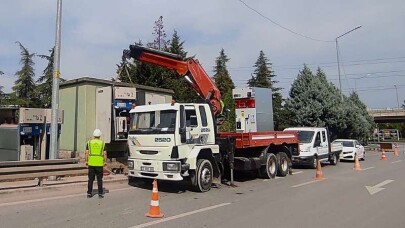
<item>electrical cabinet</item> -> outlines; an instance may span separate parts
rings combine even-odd
[[[19,123],[30,124],[40,123],[43,124],[45,120],[45,113],[44,109],[34,108],[20,108],[19,113]]]
[[[272,98],[272,90],[267,88],[245,87],[247,88],[241,88],[233,89],[233,96],[235,103],[236,127],[236,132],[246,132],[269,131],[273,131],[274,129],[273,117]]]
[[[45,109],[45,119],[47,124],[50,124],[52,119],[52,109]],[[64,111],[62,110],[58,110],[57,113],[57,120],[59,124],[63,124],[64,118]]]
[[[118,99],[131,100],[135,99],[136,95],[136,90],[135,88],[125,87],[114,87],[114,95],[113,99],[117,100]]]
[[[128,133],[128,121],[130,116],[129,112],[132,108],[132,106],[135,102],[136,94],[136,89],[128,87],[112,87],[107,87],[97,88],[96,99],[96,128],[100,129],[102,133],[101,139],[107,143],[111,143],[113,141],[126,140]]]

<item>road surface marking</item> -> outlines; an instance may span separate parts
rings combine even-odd
[[[293,175],[299,174],[304,172],[302,171],[298,171],[296,172],[292,172],[292,176]],[[273,179],[282,179],[286,177],[281,177],[277,176]],[[269,179],[265,179],[263,180],[264,182],[269,181]]]
[[[20,201],[5,203],[0,204],[0,207],[6,206],[10,206],[22,204],[31,203],[41,202],[50,200],[54,200],[70,198],[81,196],[85,196],[86,194],[81,193],[79,194],[74,194],[62,196],[58,196],[45,198],[36,199]],[[113,192],[127,190],[134,189],[133,187],[130,187],[126,188],[109,190],[109,192]]]
[[[317,182],[321,181],[319,180],[313,180],[308,182],[307,182],[292,186],[290,187],[294,188],[303,186]]]
[[[374,168],[376,167],[368,167],[363,169],[360,171],[364,171],[369,170]]]
[[[395,180],[386,180],[374,186],[365,186],[369,193],[371,195],[375,194],[385,189],[386,188],[382,188],[383,186],[388,184],[394,181]]]
[[[169,217],[163,219],[150,222],[134,226],[130,227],[131,228],[141,228],[150,226],[165,222],[180,218],[184,217],[198,213],[214,209],[225,206],[226,206],[232,203],[223,203],[221,204],[220,204],[192,211]]]
[[[392,164],[402,162],[402,160],[396,160],[398,161],[393,161]]]
[[[296,172],[292,172],[292,175],[303,173],[303,171],[298,171]]]

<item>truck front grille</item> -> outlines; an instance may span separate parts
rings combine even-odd
[[[148,150],[140,150],[140,152],[141,154],[152,155],[158,154],[158,151]]]

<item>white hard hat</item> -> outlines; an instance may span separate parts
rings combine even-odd
[[[97,129],[95,129],[93,133],[93,136],[96,137],[100,137],[102,134],[101,130]]]

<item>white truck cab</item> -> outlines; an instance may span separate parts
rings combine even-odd
[[[340,154],[342,150],[342,145],[338,144],[331,145],[328,132],[326,128],[306,127],[294,127],[285,129],[284,131],[297,131],[299,140],[299,156],[293,156],[292,160],[293,164],[304,165],[309,165],[313,168],[316,168],[318,158],[322,163],[323,162],[329,161],[332,165],[336,165]]]
[[[138,106],[130,111],[131,117],[131,123],[128,136],[128,144],[130,153],[128,161],[129,173],[129,178],[144,178],[165,180],[180,181],[187,176],[195,179],[196,184],[200,191],[205,191],[210,186],[214,178],[219,177],[219,170],[217,166],[217,159],[219,159],[219,147],[215,142],[215,128],[210,108],[208,104],[181,104],[177,103],[173,105],[169,104],[163,104]]]

